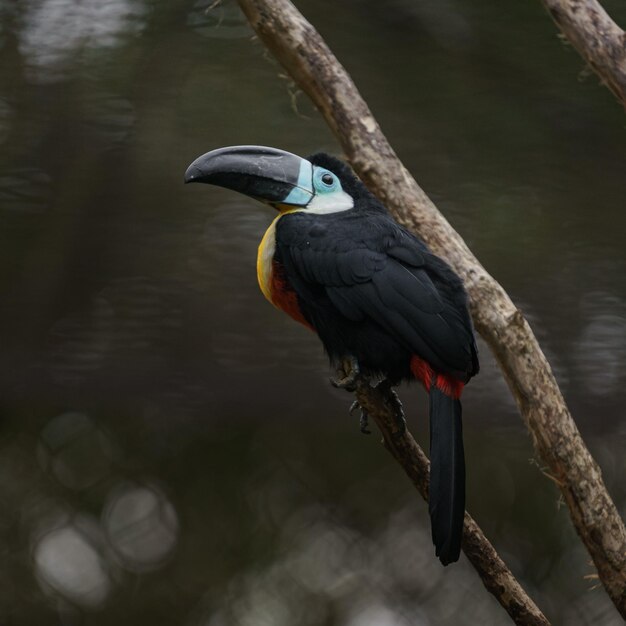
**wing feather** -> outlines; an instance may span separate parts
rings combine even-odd
[[[300,295],[309,294],[308,305],[314,307],[312,293],[323,293],[326,301],[331,303],[342,316],[355,323],[369,318],[395,337],[400,343],[441,371],[467,372],[471,370],[475,352],[472,327],[466,308],[463,291],[459,280],[444,262],[430,254],[424,244],[387,218],[371,224],[357,237],[350,231],[333,232],[330,228],[320,228],[319,223],[307,230],[305,218],[301,218],[290,227],[277,229],[277,248],[291,283]],[[450,289],[450,274],[456,282]],[[345,227],[335,221],[335,227]]]

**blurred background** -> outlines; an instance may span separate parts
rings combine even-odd
[[[267,304],[255,283],[256,248],[273,211],[224,189],[182,185],[183,170],[197,155],[216,147],[242,143],[267,144],[299,153],[340,150],[319,116],[262,47],[232,0],[4,0],[0,13],[0,624],[247,626],[419,626],[511,623],[465,560],[444,569],[433,555],[425,505],[374,435],[365,438],[347,411],[352,398],[328,385],[329,369],[317,338]],[[484,264],[529,317],[618,508],[626,515],[626,234],[626,121],[620,106],[561,39],[539,2],[298,0],[299,9],[316,25],[357,83],[400,157]],[[524,426],[487,348],[481,344],[482,371],[464,394],[469,509],[519,579],[555,624],[605,626],[622,623],[601,587],[553,483],[543,475]],[[416,387],[401,390],[411,430],[427,445],[426,395]],[[616,0],[604,4],[616,20],[626,25],[626,6]]]

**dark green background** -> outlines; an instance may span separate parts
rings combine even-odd
[[[317,113],[263,50],[231,0],[207,12],[209,0],[22,0],[0,4],[0,623],[222,626],[374,626],[508,624],[508,619],[464,559],[444,570],[432,553],[425,505],[374,436],[364,438],[347,412],[350,397],[329,387],[327,362],[315,337],[267,304],[255,284],[256,246],[273,215],[271,210],[223,189],[182,186],[182,174],[192,159],[211,148],[242,143],[273,145],[302,154],[340,150]],[[298,3],[348,69],[400,157],[491,273],[501,282],[532,323],[617,506],[626,511],[626,372],[626,139],[624,110],[561,39],[539,2],[303,0]],[[597,581],[553,483],[543,475],[515,406],[486,347],[481,344],[482,372],[464,394],[469,509],[520,580],[555,624],[604,626],[622,623]],[[427,439],[425,394],[416,387],[402,390],[410,427],[425,446]],[[617,20],[626,23],[623,3],[605,3]]]

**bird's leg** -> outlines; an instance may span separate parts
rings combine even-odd
[[[349,414],[352,415],[357,408],[360,409],[360,432],[363,434],[372,434],[368,427],[369,425],[369,417],[366,411],[361,406],[358,401],[355,400],[352,404],[349,410]]]
[[[350,392],[356,391],[356,380],[360,373],[360,368],[357,360],[354,356],[350,356],[343,359],[340,366],[337,371],[338,379],[331,378],[330,381],[334,387],[344,389]]]

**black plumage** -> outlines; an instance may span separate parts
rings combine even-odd
[[[431,467],[430,480],[430,494],[436,496],[429,499],[429,512],[431,520],[432,539],[436,549],[436,554],[444,565],[457,560],[460,551],[462,535],[458,530],[463,524],[465,505],[465,466],[462,433],[462,410],[460,401],[444,393],[432,384],[429,394],[430,452]]]

